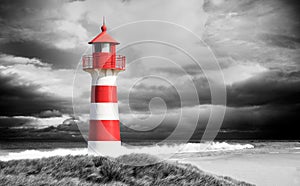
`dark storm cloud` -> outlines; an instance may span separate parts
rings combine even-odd
[[[8,141],[12,140],[33,141],[37,140],[38,141],[73,141],[73,142],[77,141],[81,141],[83,142],[84,140],[81,133],[78,128],[76,123],[71,123],[69,124],[61,124],[56,127],[52,126],[41,129],[33,128],[1,128],[0,133],[0,141]]]
[[[297,138],[294,131],[297,131],[299,120],[297,114],[299,111],[300,96],[299,57],[299,37],[300,39],[299,1],[268,0],[264,1],[249,0],[245,1],[231,0],[206,0],[203,6],[204,10],[209,14],[209,18],[206,24],[207,28],[204,37],[205,39],[214,50],[216,57],[231,58],[238,64],[242,65],[247,64],[255,64],[265,67],[265,71],[258,73],[251,77],[241,81],[237,81],[227,86],[227,105],[228,107],[222,127],[225,129],[244,131],[254,131],[249,137],[260,139],[266,138],[271,139],[284,139]],[[245,71],[236,71],[237,75],[245,73]],[[243,134],[232,134],[232,136],[240,136]]]
[[[0,118],[0,126],[1,130],[3,128],[7,128],[18,127],[23,126],[23,125],[31,120],[30,118],[22,117],[11,117],[3,116],[1,117]]]
[[[227,107],[225,117],[221,129],[224,131],[219,133],[219,138],[226,139],[249,139],[253,138],[262,139],[293,139],[297,138],[296,131],[300,128],[297,124],[299,121],[298,113],[300,112],[300,75],[299,71],[289,72],[275,70],[265,72],[240,82],[237,82],[232,85],[227,85]],[[155,90],[156,93],[161,92],[164,96],[160,97],[164,99],[168,109],[168,114],[172,114],[176,109],[180,109],[182,105],[186,106],[182,109],[193,108],[197,103],[191,102],[185,100],[181,100],[177,97],[171,96],[177,91],[172,89],[143,85],[139,85],[134,91],[131,97],[130,101],[141,107],[130,107],[135,111],[143,113],[149,109],[149,99],[155,95],[151,90]],[[199,78],[194,81],[198,88],[200,104],[210,104],[210,94],[209,85],[204,83],[205,79]],[[200,139],[206,126],[210,112],[207,114],[201,115],[196,132],[192,139]],[[156,130],[166,130],[160,137],[169,135],[170,131],[174,130],[174,121],[165,120],[163,127],[159,126]],[[142,135],[143,132],[137,132],[123,129],[127,136],[131,133]],[[149,137],[151,132],[148,133]]]
[[[72,2],[62,1],[37,1],[27,0],[25,1],[2,1],[0,7],[0,23],[1,27],[0,34],[0,49],[2,53],[4,53],[16,56],[29,57],[36,57],[47,63],[52,64],[54,68],[75,68],[86,46],[80,41],[85,40],[86,32],[79,22],[72,17],[66,15],[63,5],[72,4]]]
[[[37,90],[41,87],[35,84],[25,83],[23,84],[17,81],[18,74],[12,74],[9,76],[3,76],[0,72],[0,85],[1,83],[0,92],[1,92],[0,99],[0,111],[2,116],[25,115],[31,115],[42,112],[40,110],[49,110],[53,109],[62,110],[66,112],[70,112],[70,101],[60,98],[54,96],[50,94],[41,93]]]
[[[20,19],[21,18],[21,14],[20,16],[17,11],[16,13],[18,14],[14,14],[13,15],[12,11],[15,7],[15,9],[19,9],[23,10],[19,12],[20,13],[24,12],[26,11],[24,7],[24,6],[28,4],[28,1],[18,1],[2,0],[1,2],[0,11],[0,15],[2,19],[10,19],[16,17],[17,15]],[[3,21],[5,20],[1,20]]]
[[[188,75],[192,78],[195,76],[203,74],[203,68],[201,68],[201,65],[197,64],[194,64],[190,65],[183,65],[182,64],[181,69],[169,67],[162,67],[153,69],[155,72],[160,73],[168,74],[170,76],[175,76],[179,77],[181,76]],[[212,65],[210,66],[205,64],[205,70],[209,71],[210,70],[218,70],[225,69],[233,65],[234,65],[234,60],[230,57],[226,58],[219,58],[218,60],[218,67],[216,67],[217,65]],[[204,62],[207,63],[213,63],[213,61],[207,61],[209,62]]]
[[[261,73],[251,78],[227,86],[227,105],[231,107],[242,107],[268,105],[292,105],[300,102],[300,71],[288,72],[274,70]],[[131,88],[130,101],[130,105],[133,110],[140,111],[148,110],[149,102],[153,97],[161,97],[165,102],[168,108],[179,108],[182,106],[194,107],[197,103],[186,100],[181,100],[175,87],[169,86],[150,86],[146,84],[141,84],[132,89]],[[210,88],[207,79],[204,77],[197,77],[193,82],[197,88],[200,104],[207,104],[211,103],[211,99]],[[188,94],[189,90],[182,92]]]
[[[130,108],[134,110],[143,111],[149,111],[149,103],[151,99],[155,97],[159,97],[163,99],[164,100],[166,104],[168,109],[181,107],[180,100],[180,98],[175,88],[171,86],[166,87],[164,86],[148,86],[144,84],[139,84],[141,85],[136,86],[131,90],[131,94],[129,96],[129,100]]]
[[[265,139],[299,139],[298,130],[299,132],[299,125],[300,120],[298,116],[300,109],[299,103],[287,105],[267,105],[255,107],[251,107],[240,109],[232,109],[226,113],[225,119],[221,128],[225,130],[252,131],[254,132],[252,133],[249,132],[244,134],[246,138]],[[242,139],[244,137],[240,135],[235,135],[238,136]]]
[[[300,71],[291,72],[287,73],[279,71],[271,71],[269,72],[260,74],[246,81],[237,83],[232,85],[227,88],[227,104],[230,106],[241,107],[246,106],[269,105],[291,105],[300,103]]]
[[[40,14],[43,7],[49,5],[49,9],[51,3],[47,2],[31,0],[19,1],[13,1],[5,0],[1,1],[0,10],[1,21],[0,23],[2,28],[0,32],[2,40],[2,42],[17,41],[25,41],[24,35],[29,34],[25,32],[31,31],[31,27],[42,27],[42,25],[33,25],[34,22],[39,20],[38,16],[43,17]],[[53,15],[53,17],[57,17],[57,15]]]
[[[248,81],[237,83],[228,88],[228,100],[227,104],[235,108],[235,110],[227,113],[222,127],[226,129],[253,130],[257,130],[258,131],[250,136],[261,139],[295,139],[299,137],[296,131],[299,131],[298,123],[300,122],[298,115],[300,111],[300,71],[290,72],[270,71],[272,72],[265,73],[250,79]]]
[[[7,54],[16,56],[20,56],[30,58],[34,57],[40,59],[44,62],[50,64],[52,64],[54,68],[75,68],[80,60],[83,51],[79,51],[63,50],[58,49],[40,42],[34,41],[12,41],[14,42],[4,43],[0,44],[0,51]]]

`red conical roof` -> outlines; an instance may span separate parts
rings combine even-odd
[[[90,44],[97,43],[109,43],[120,44],[108,34],[107,34],[106,30],[107,30],[105,23],[105,22],[103,19],[103,24],[101,28],[102,32],[98,35],[92,40],[88,43]]]

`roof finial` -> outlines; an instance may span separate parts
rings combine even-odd
[[[102,32],[105,32],[107,29],[105,23],[105,16],[103,16],[103,25],[101,27]]]

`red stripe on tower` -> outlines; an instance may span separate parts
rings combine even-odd
[[[89,129],[90,133],[89,134],[89,141],[120,141],[120,133],[119,120],[90,120],[90,124]]]
[[[92,86],[91,97],[91,102],[93,103],[108,102],[112,102],[117,103],[117,87],[115,86]]]

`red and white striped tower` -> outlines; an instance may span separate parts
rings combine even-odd
[[[89,153],[101,155],[114,155],[119,149],[121,145],[118,107],[117,90],[116,79],[119,72],[125,70],[125,56],[116,55],[116,47],[119,43],[106,33],[107,29],[103,18],[103,24],[101,28],[102,32],[89,42],[93,47],[93,54],[83,56],[83,70],[90,73],[92,78],[90,113],[88,147]]]

